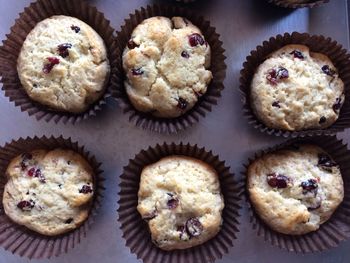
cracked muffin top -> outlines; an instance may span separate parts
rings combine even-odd
[[[257,213],[264,222],[277,232],[293,235],[299,235],[308,233],[319,229],[320,225],[327,221],[342,201],[344,196],[344,189],[342,177],[339,166],[334,161],[324,150],[317,146],[313,145],[294,145],[290,147],[266,154],[256,160],[248,167],[247,180],[247,186],[251,202]]]
[[[222,218],[221,214],[224,207],[224,202],[220,187],[218,175],[212,167],[200,160],[184,156],[168,156],[153,164],[147,166],[142,170],[138,195],[138,204],[137,208],[143,219],[147,221],[152,237],[152,241],[159,247],[164,250],[184,249],[192,247],[203,243],[214,237],[220,230],[222,222]]]
[[[25,39],[17,63],[17,70],[22,85],[29,97],[33,100],[50,108],[51,110],[75,113],[80,113],[85,111],[103,95],[109,75],[110,68],[105,45],[101,37],[87,24],[75,18],[66,16],[53,16],[38,23]]]
[[[212,78],[212,73],[208,69],[210,66],[210,48],[204,37],[199,29],[186,19],[181,17],[174,17],[171,19],[164,17],[153,17],[145,20],[135,28],[125,49],[123,55],[123,67],[127,77],[125,83],[126,91],[131,102],[136,109],[140,111],[149,113],[156,117],[169,118],[174,118],[183,114],[192,108],[203,94],[207,92],[207,88]]]
[[[270,128],[294,131],[313,129],[324,129],[330,126],[338,119],[340,111],[345,99],[344,90],[344,84],[338,75],[338,71],[328,57],[322,54],[311,52],[307,46],[301,45],[287,45],[273,53],[258,67],[252,81],[251,86],[250,102],[253,110],[258,119]]]
[[[51,151],[43,150],[37,150],[19,155],[12,160],[6,169],[7,182],[4,188],[3,201],[2,199],[5,214],[13,221],[43,235],[52,236],[64,233],[72,230],[80,226],[88,217],[94,192],[93,171],[91,167],[83,157],[77,153],[70,150],[56,149]]]

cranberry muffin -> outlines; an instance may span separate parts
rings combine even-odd
[[[339,167],[329,155],[323,150],[317,146],[313,145],[295,145],[292,147],[266,154],[256,160],[248,167],[247,178],[247,187],[251,202],[259,217],[269,226],[274,230],[283,234],[296,235],[300,235],[315,231],[330,218],[343,199],[344,195],[343,181]]]
[[[222,222],[222,211],[224,207],[224,202],[217,173],[211,166],[197,159],[183,156],[169,156],[155,163],[145,167],[141,173],[140,186],[138,194],[138,204],[137,208],[143,219],[147,221],[152,237],[153,242],[160,248],[164,250],[184,249],[192,247],[203,243],[214,237],[220,230]]]
[[[52,110],[79,114],[85,111],[103,95],[108,80],[110,68],[105,45],[101,37],[87,24],[75,18],[61,15],[59,16],[53,16],[38,23],[25,39],[17,61],[17,70],[22,85],[27,94],[32,100],[49,107]]]
[[[165,17],[153,17],[145,20],[135,28],[125,49],[123,55],[123,67],[126,74],[125,86],[128,97],[135,108],[139,111],[149,113],[156,117],[167,118],[175,118],[180,116],[191,109],[202,95],[207,92],[207,88],[212,78],[212,73],[209,69],[210,65],[210,47],[199,29],[186,19],[181,17],[174,17],[170,19]]]
[[[302,45],[287,45],[273,53],[258,67],[252,80],[250,98],[251,106],[257,118],[269,128],[294,131],[313,129],[324,129],[330,126],[338,119],[340,111],[345,99],[344,92],[344,83],[340,78],[337,70],[330,59],[323,54],[310,52],[309,47]]]
[[[8,180],[4,188],[3,203],[4,210],[7,216],[13,221],[43,235],[52,236],[62,234],[77,228],[87,219],[94,193],[93,172],[91,167],[82,156],[70,150],[55,149],[50,151],[44,150],[36,150],[29,153],[25,153],[14,158],[7,167],[6,174]]]

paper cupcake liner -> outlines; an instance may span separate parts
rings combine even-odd
[[[282,234],[273,230],[260,219],[259,215],[255,212],[254,208],[250,202],[249,194],[247,189],[245,189],[245,196],[248,203],[248,207],[251,223],[258,236],[260,236],[273,245],[291,252],[302,253],[319,252],[327,250],[332,248],[338,246],[340,242],[350,237],[350,152],[345,144],[334,136],[317,136],[312,138],[295,138],[277,146],[266,149],[256,153],[254,157],[248,160],[248,163],[244,165],[245,170],[242,174],[246,181],[247,178],[247,170],[250,164],[256,159],[268,153],[299,143],[307,143],[317,145],[330,154],[340,167],[344,183],[344,197],[343,201],[329,220],[320,226],[317,231],[298,236]]]
[[[2,200],[0,204],[0,246],[14,254],[32,259],[41,259],[50,258],[67,252],[73,248],[86,236],[101,204],[104,189],[103,182],[105,180],[101,175],[103,171],[99,168],[101,164],[82,147],[75,142],[72,142],[70,138],[65,139],[61,136],[57,138],[53,137],[48,138],[44,136],[40,138],[37,137],[14,140],[0,148],[0,196],[3,197],[4,186],[6,183],[5,172],[10,161],[19,154],[37,149],[53,149],[57,148],[70,149],[82,155],[92,167],[94,171],[95,194],[93,200],[89,216],[85,222],[78,228],[67,233],[56,236],[45,236],[30,230],[24,226],[19,225],[10,220],[4,212]]]
[[[329,2],[329,0],[322,0],[308,1],[311,3],[302,3],[296,4],[290,3],[286,3],[286,0],[266,0],[270,3],[280,7],[289,8],[294,8],[292,9],[308,7],[311,8],[316,7]]]
[[[247,56],[246,60],[243,64],[243,68],[240,73],[240,91],[242,96],[243,108],[243,114],[248,121],[254,128],[271,135],[287,137],[300,137],[320,135],[328,135],[342,131],[346,128],[350,127],[350,55],[341,45],[329,38],[323,36],[311,35],[304,33],[293,32],[292,34],[286,33],[283,35],[277,35],[276,37],[272,37],[267,41],[265,41]],[[338,70],[340,78],[343,80],[345,86],[344,90],[345,96],[345,101],[340,111],[339,119],[332,125],[325,129],[319,129],[299,131],[289,131],[269,128],[256,117],[250,105],[250,88],[251,82],[257,68],[266,58],[270,54],[288,44],[302,44],[308,46],[311,51],[322,53],[328,56]]]
[[[134,28],[144,20],[151,17],[158,16],[163,16],[167,17],[180,16],[187,18],[201,30],[211,48],[211,65],[210,69],[213,75],[213,79],[208,88],[206,93],[201,97],[193,108],[183,115],[177,118],[160,118],[154,117],[150,114],[137,111],[130,102],[124,86],[125,75],[121,62],[119,65],[115,79],[117,86],[117,91],[113,94],[124,112],[129,115],[129,120],[137,126],[154,131],[162,133],[176,133],[198,122],[201,117],[205,117],[206,113],[211,111],[212,106],[217,104],[217,100],[221,96],[221,92],[224,88],[223,81],[226,75],[226,68],[224,50],[222,41],[219,39],[220,35],[216,33],[216,29],[207,21],[193,13],[190,9],[185,9],[175,6],[152,5],[136,10],[134,14],[130,14],[129,18],[125,20],[125,24],[121,28],[120,32],[117,32],[117,44],[119,51],[119,59],[122,61],[121,57]]]
[[[143,150],[132,159],[124,169],[121,179],[119,197],[119,210],[118,208],[120,227],[123,233],[123,237],[126,241],[126,245],[130,248],[131,252],[136,254],[138,259],[142,259],[146,263],[157,263],[180,262],[192,263],[197,262],[213,262],[217,259],[220,259],[232,247],[238,231],[238,221],[240,205],[240,196],[243,190],[243,184],[235,182],[233,175],[223,161],[220,161],[218,156],[201,148],[196,145],[184,144],[183,143],[177,144],[173,143],[169,144],[165,144],[159,145]],[[223,220],[223,224],[220,232],[212,239],[201,245],[191,248],[183,250],[176,250],[169,252],[160,249],[153,244],[151,240],[151,234],[149,233],[147,224],[141,217],[137,210],[139,185],[141,172],[144,167],[161,159],[170,155],[184,155],[199,159],[212,166],[218,172],[222,192],[224,197],[225,207],[222,214]]]
[[[16,20],[3,44],[0,48],[0,74],[3,85],[2,89],[5,91],[5,96],[15,103],[15,106],[19,106],[22,111],[26,111],[30,116],[33,115],[39,120],[44,119],[46,122],[53,121],[57,123],[61,121],[64,123],[68,122],[73,124],[96,114],[106,102],[106,98],[110,97],[113,89],[114,84],[109,76],[109,78],[104,95],[85,112],[78,114],[50,110],[47,106],[38,103],[30,99],[22,86],[17,73],[17,59],[24,41],[29,32],[35,27],[37,23],[54,15],[65,15],[75,17],[87,23],[101,36],[104,41],[106,46],[111,69],[110,76],[114,74],[116,70],[118,62],[118,57],[115,43],[113,35],[114,31],[109,22],[102,13],[82,0],[38,0],[25,9]]]

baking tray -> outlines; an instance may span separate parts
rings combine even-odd
[[[0,95],[0,144],[22,137],[48,135],[71,137],[92,152],[103,164],[104,175],[107,179],[105,196],[101,210],[87,237],[81,240],[81,244],[67,254],[49,260],[31,261],[38,262],[72,263],[76,262],[93,263],[97,262],[110,263],[126,263],[139,262],[125,245],[117,220],[117,207],[119,175],[130,159],[143,148],[163,142],[190,142],[213,150],[229,165],[237,177],[242,169],[242,165],[251,154],[259,149],[279,143],[284,139],[259,133],[252,128],[242,116],[240,97],[238,90],[240,69],[248,53],[264,40],[280,33],[296,31],[327,35],[349,49],[349,38],[347,6],[346,0],[332,0],[324,6],[310,10],[302,9],[293,11],[272,7],[263,0],[198,0],[196,4],[191,5],[191,9],[209,20],[221,35],[226,50],[227,76],[225,82],[225,89],[219,102],[207,116],[194,126],[176,135],[162,135],[134,127],[112,99],[97,116],[76,125],[47,123],[43,120],[39,122],[23,113],[4,97],[3,91]],[[333,262],[350,262],[350,240],[343,242],[336,248],[322,253],[302,255],[288,252],[272,246],[253,231],[246,210],[246,204],[243,203],[240,232],[233,248],[219,262],[283,262],[314,263]],[[95,0],[89,2],[105,14],[115,29],[119,29],[125,18],[136,9],[148,4],[164,2],[172,4],[176,1],[118,0]],[[30,0],[0,0],[0,38],[4,39],[15,19],[25,6],[29,5]],[[0,249],[0,263],[21,263],[30,261]],[[337,135],[348,143],[350,142],[350,130]]]

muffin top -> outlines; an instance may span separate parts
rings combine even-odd
[[[311,145],[294,145],[287,149],[280,150],[266,154],[256,160],[249,166],[247,176],[248,190],[251,202],[255,210],[262,220],[274,230],[281,233],[295,235],[305,234],[316,230],[325,222],[329,219],[335,210],[342,201],[344,196],[343,182],[339,167],[326,152],[317,146]]]
[[[174,17],[171,19],[164,17],[153,17],[145,20],[135,28],[125,49],[123,55],[123,66],[127,78],[125,82],[126,91],[131,102],[136,109],[140,111],[149,113],[157,117],[170,118],[174,118],[179,116],[191,109],[202,95],[207,91],[207,87],[212,79],[212,73],[208,69],[210,65],[210,48],[204,37],[199,29],[186,19],[181,17]]]
[[[308,47],[303,45],[287,45],[273,53],[258,67],[251,83],[251,89],[250,100],[251,106],[257,118],[270,128],[293,131],[297,131],[311,129],[323,129],[329,127],[338,119],[340,110],[345,100],[344,91],[344,84],[338,75],[337,70],[329,58],[323,54],[310,52]]]
[[[75,18],[66,16],[53,16],[38,23],[28,35],[25,40],[18,58],[17,65],[18,74],[22,85],[29,97],[33,100],[47,106],[52,110],[69,112],[74,113],[80,113],[85,111],[103,95],[109,74],[110,68],[107,56],[106,48],[102,39],[89,25]]]
[[[215,236],[219,231],[222,223],[222,219],[221,215],[224,205],[217,173],[211,166],[197,159],[183,156],[169,156],[153,164],[146,166],[141,173],[140,186],[138,194],[138,210],[141,215],[148,223],[152,237],[153,242],[162,249],[166,250],[183,249],[195,246],[203,243]]]
[[[44,150],[37,150],[18,156],[11,161],[6,171],[6,175],[8,180],[4,188],[3,203],[5,213],[11,220],[43,235],[52,236],[64,233],[74,229],[81,225],[88,216],[94,191],[93,177],[93,173],[92,169],[82,156],[70,150],[55,149],[50,151]]]

